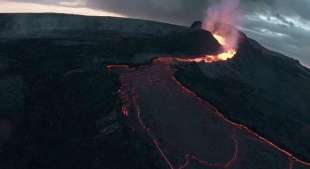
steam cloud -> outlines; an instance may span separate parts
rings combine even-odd
[[[204,21],[203,24],[203,28],[213,33],[221,36],[224,37],[225,41],[223,45],[225,49],[225,50],[236,49],[238,48],[239,31],[235,28],[241,25],[242,15],[242,13],[239,7],[241,1],[237,0],[224,0],[219,4],[217,4],[212,6],[208,8],[207,13],[207,17]]]

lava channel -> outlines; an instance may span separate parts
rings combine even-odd
[[[185,169],[195,165],[211,168],[253,168],[262,166],[267,169],[276,167],[292,169],[296,166],[300,165],[306,167],[310,167],[310,163],[297,158],[291,153],[279,147],[269,140],[261,136],[243,125],[230,121],[212,105],[208,102],[202,99],[175,79],[174,74],[174,70],[171,66],[175,61],[188,62],[204,62],[208,63],[212,62],[223,61],[233,58],[237,52],[237,48],[227,48],[227,43],[223,37],[217,34],[212,34],[224,48],[224,52],[217,55],[207,55],[202,57],[190,58],[183,58],[163,57],[155,59],[152,64],[133,68],[126,65],[109,65],[107,70],[119,72],[121,87],[119,93],[123,103],[122,111],[124,115],[139,132],[147,134],[167,165],[171,169]],[[274,158],[278,159],[279,162],[275,163]],[[274,163],[279,166],[273,166]]]
[[[162,158],[170,169],[186,169],[196,165],[209,168],[254,168],[260,165],[264,165],[266,169],[272,168],[276,165],[281,168],[294,169],[295,166],[301,165],[306,167],[310,167],[310,163],[298,159],[291,153],[281,148],[243,125],[233,122],[228,119],[213,106],[208,102],[199,97],[175,79],[173,70],[168,62],[174,60],[165,58],[154,59],[153,64],[132,68],[125,66],[110,65],[108,69],[119,73],[121,86],[119,94],[123,102],[123,112],[130,122],[131,125],[141,134],[145,134],[151,139],[153,144],[157,149]],[[277,162],[273,161],[276,157]]]

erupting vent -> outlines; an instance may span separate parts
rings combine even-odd
[[[223,1],[220,5],[211,6],[208,10],[208,17],[203,23],[203,29],[207,30],[212,33],[213,37],[221,44],[223,48],[223,52],[219,54],[215,55],[207,55],[202,57],[186,59],[179,59],[180,61],[191,62],[202,62],[209,63],[219,61],[225,61],[234,57],[237,52],[238,46],[239,33],[237,29],[233,28],[241,25],[241,13],[239,9],[239,0],[231,0],[229,1]]]
[[[210,63],[220,61],[225,61],[234,57],[237,52],[237,48],[225,48],[227,41],[224,37],[220,35],[215,33],[214,35],[213,33],[213,37],[223,46],[224,50],[222,53],[215,55],[207,55],[200,57],[185,59],[177,59],[178,61],[191,62],[201,62]]]
[[[216,34],[213,34],[214,38],[224,47],[224,52],[221,53],[217,55],[206,55],[202,57],[199,57],[191,59],[180,59],[178,60],[189,62],[203,62],[208,63],[220,61],[225,61],[234,57],[237,52],[237,49],[233,48],[229,49],[225,49],[226,44],[225,46],[226,41],[224,37],[220,35]]]

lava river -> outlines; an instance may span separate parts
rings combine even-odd
[[[121,86],[119,94],[123,101],[123,112],[134,128],[142,134],[146,134],[150,138],[167,165],[167,168],[175,169],[196,168],[221,168],[244,169],[297,169],[300,167],[308,168],[310,164],[296,158],[291,154],[275,145],[268,140],[260,136],[246,127],[230,121],[223,116],[217,109],[197,96],[175,79],[174,75],[174,71],[171,66],[176,60],[171,58],[164,57],[154,60],[152,64],[136,67],[129,67],[125,65],[112,65],[108,66],[109,70],[119,73],[120,77]]]

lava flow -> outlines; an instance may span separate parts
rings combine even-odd
[[[182,85],[174,76],[174,70],[170,66],[176,63],[174,57],[162,57],[153,60],[152,64],[135,67],[129,67],[125,65],[112,65],[108,66],[109,71],[119,71],[121,87],[119,93],[123,103],[122,111],[124,115],[131,123],[134,129],[141,134],[146,134],[157,149],[163,160],[170,169],[187,169],[196,167],[225,169],[240,168],[278,168],[297,169],[299,166],[310,167],[310,163],[299,159],[290,152],[279,147],[269,140],[261,136],[245,126],[229,120],[213,106],[208,102],[199,97],[189,89]],[[226,50],[220,54],[191,59],[175,59],[179,61],[194,62],[207,62],[207,63],[227,60],[234,57],[237,48],[228,48],[232,44],[226,44],[230,41],[225,37],[218,34],[213,35]],[[277,159],[276,164],[274,159]]]
[[[116,71],[120,73],[120,80],[121,86],[119,94],[123,104],[122,111],[124,115],[131,123],[134,129],[141,134],[146,134],[157,149],[162,158],[170,169],[188,169],[197,166],[204,168],[218,168],[222,169],[237,168],[250,168],[254,167],[263,168],[274,168],[274,164],[279,168],[297,169],[298,164],[305,167],[310,167],[310,163],[299,159],[290,152],[279,147],[269,140],[261,136],[243,125],[233,122],[228,119],[207,101],[203,100],[190,90],[181,84],[174,76],[174,70],[170,66],[176,63],[174,57],[161,57],[156,59],[149,65],[134,67],[129,67],[125,65],[111,65],[107,67],[111,71]],[[218,55],[210,55],[203,57],[191,59],[178,58],[177,61],[188,62],[209,62],[224,61],[233,58],[236,53],[237,49],[230,44],[229,37],[214,33],[213,35],[224,48],[224,52]],[[277,163],[273,160],[278,159]]]
[[[300,166],[310,168],[310,162],[300,160],[290,152],[277,146],[271,141],[258,134],[242,124],[239,124],[228,119],[212,105],[208,101],[204,100],[199,97],[189,89],[182,85],[174,76],[174,70],[171,66],[175,60],[183,62],[203,62],[208,63],[220,61],[225,61],[232,58],[236,55],[238,47],[239,32],[227,25],[237,25],[236,14],[235,9],[238,5],[237,0],[227,0],[221,5],[208,10],[208,19],[202,27],[212,33],[214,38],[222,45],[223,52],[217,55],[207,55],[202,57],[190,58],[185,58],[163,57],[155,59],[150,65],[139,66],[131,68],[125,65],[112,65],[108,66],[108,70],[119,72],[121,87],[119,93],[123,103],[123,113],[128,119],[135,130],[140,134],[144,134],[150,138],[150,142],[156,147],[163,160],[170,169],[208,168],[227,169],[263,168],[266,169],[277,168],[286,169],[296,169]]]
[[[220,61],[225,61],[234,57],[237,52],[239,40],[239,35],[240,35],[238,30],[233,28],[241,25],[242,17],[242,13],[239,8],[239,4],[240,4],[239,0],[224,0],[220,3],[209,7],[207,12],[208,16],[204,21],[202,25],[202,29],[206,30],[212,33],[213,37],[221,44],[223,49],[222,53],[214,55],[206,55],[201,57],[191,58],[186,58],[178,59],[179,61],[192,62],[203,62],[208,63]]]
[[[224,51],[222,53],[215,55],[206,55],[201,57],[189,58],[180,58],[176,59],[179,61],[188,62],[194,62],[201,63],[199,62],[210,63],[220,61],[225,61],[229,59],[232,59],[235,55],[237,53],[237,49],[235,48],[228,47],[227,43],[228,43],[225,37],[220,35],[216,33],[214,33],[213,36],[223,47]]]
[[[213,33],[213,37],[223,46],[224,50],[224,52],[221,52],[223,53],[217,55],[213,55],[213,58],[215,58],[214,61],[225,61],[234,57],[237,52],[237,49],[232,47],[229,46],[231,45],[228,45],[227,39],[225,37],[215,33],[214,35]],[[208,57],[212,57],[212,55],[210,56]]]
[[[261,136],[245,126],[231,121],[227,118],[208,102],[202,99],[190,90],[181,84],[174,76],[174,71],[168,62],[167,57],[155,59],[152,64],[133,68],[126,66],[109,65],[109,70],[119,72],[121,87],[119,93],[123,103],[122,111],[127,118],[134,129],[140,134],[144,134],[149,137],[151,142],[156,148],[169,169],[184,169],[195,168],[197,165],[203,168],[216,168],[220,169],[239,168],[278,168],[297,169],[299,166],[310,167],[310,163],[299,159],[290,152],[279,147],[269,140]],[[273,161],[277,158],[277,162]]]

